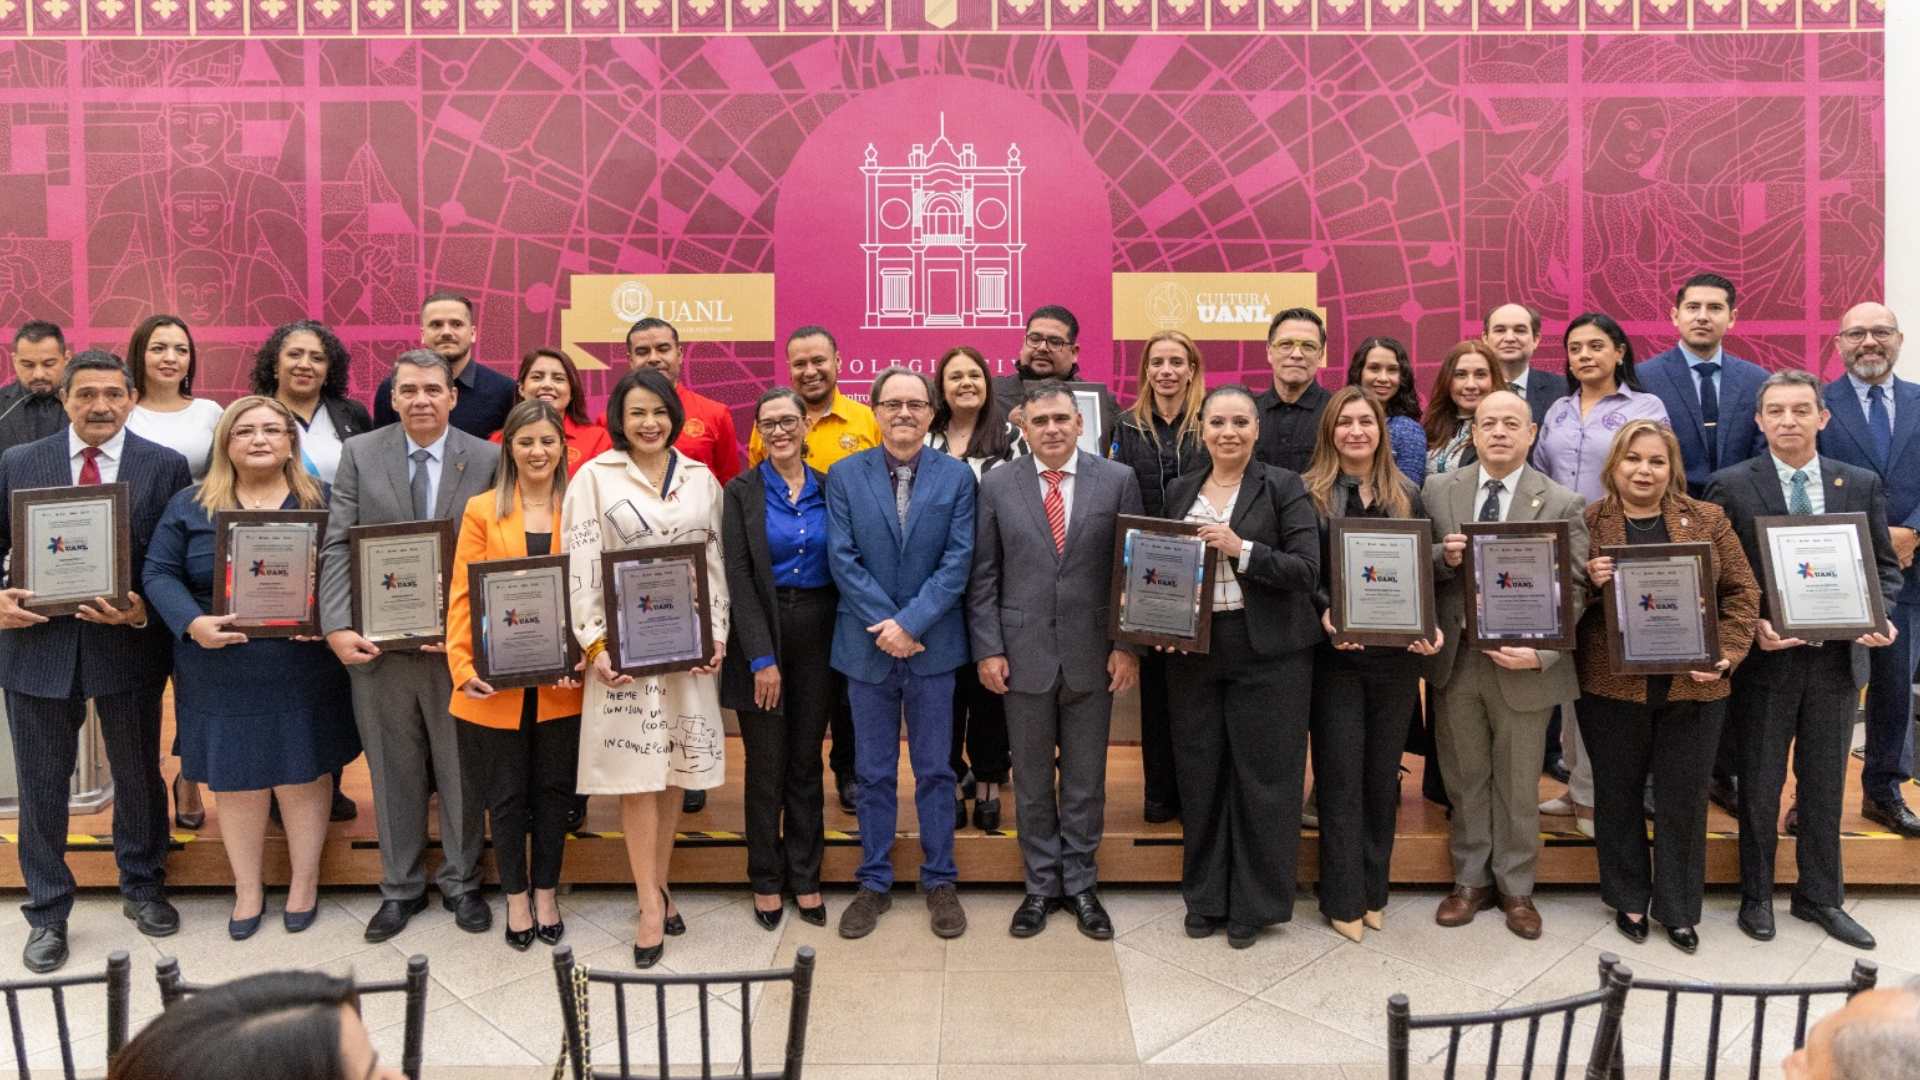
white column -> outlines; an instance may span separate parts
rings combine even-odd
[[[1887,5],[1883,53],[1885,68],[1885,261],[1886,301],[1912,333],[1920,326],[1920,195],[1916,195],[1916,185],[1920,185],[1920,66],[1911,61],[1920,49],[1920,2],[1895,0]],[[1897,369],[1901,377],[1920,380],[1920,348],[1909,348],[1904,351]]]

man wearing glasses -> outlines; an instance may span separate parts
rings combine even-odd
[[[1313,453],[1320,415],[1331,395],[1317,383],[1317,373],[1324,361],[1326,349],[1326,328],[1320,314],[1308,308],[1292,308],[1280,312],[1271,319],[1267,336],[1269,360],[1273,371],[1273,387],[1254,398],[1259,412],[1259,433],[1255,451],[1256,460],[1299,473],[1304,472]]]
[[[1029,317],[1014,375],[997,377],[994,381],[995,396],[1017,424],[1028,386],[1033,381],[1051,379],[1066,383],[1089,381],[1080,371],[1077,360],[1080,348],[1078,341],[1079,323],[1071,310],[1059,305],[1048,305],[1036,308]],[[1102,418],[1099,445],[1101,456],[1108,456],[1120,413],[1117,401],[1107,387],[1101,384]]]
[[[1888,617],[1898,633],[1893,645],[1871,650],[1866,712],[1866,757],[1862,780],[1862,816],[1900,835],[1920,838],[1920,820],[1906,804],[1900,789],[1912,776],[1913,754],[1911,685],[1917,656],[1912,637],[1920,625],[1920,571],[1913,558],[1920,541],[1920,441],[1914,437],[1920,426],[1920,386],[1893,376],[1902,341],[1895,314],[1881,303],[1865,302],[1850,308],[1843,316],[1834,342],[1846,373],[1826,386],[1823,395],[1832,419],[1818,439],[1820,453],[1879,474],[1886,490],[1888,531],[1902,570],[1904,584]]]

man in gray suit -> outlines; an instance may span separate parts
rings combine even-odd
[[[1040,933],[1052,908],[1072,908],[1082,933],[1100,941],[1113,937],[1112,922],[1097,898],[1095,856],[1103,832],[1105,764],[1113,694],[1134,686],[1139,668],[1132,647],[1115,643],[1108,635],[1108,606],[1116,515],[1143,513],[1138,484],[1132,469],[1077,450],[1082,421],[1069,389],[1056,379],[1029,382],[1024,395],[1022,425],[1032,453],[984,476],[977,501],[974,558],[968,594],[969,628],[980,680],[991,691],[1005,695],[1016,787],[1018,835],[1025,866],[1026,897],[1012,918],[1010,933],[1023,939]]]
[[[1488,649],[1465,648],[1464,523],[1568,520],[1576,623],[1585,603],[1588,536],[1583,516],[1584,498],[1524,464],[1537,431],[1526,400],[1504,389],[1482,399],[1472,422],[1478,465],[1430,477],[1421,492],[1438,542],[1435,549],[1436,607],[1445,642],[1428,667],[1428,685],[1437,702],[1436,743],[1453,808],[1450,841],[1455,887],[1435,913],[1440,926],[1461,926],[1498,902],[1511,932],[1530,940],[1541,936],[1541,918],[1532,902],[1538,842],[1537,786],[1548,722],[1555,704],[1576,699],[1579,689],[1573,663],[1558,652],[1517,646]]]
[[[395,936],[425,906],[428,799],[436,787],[440,797],[443,861],[437,876],[444,903],[462,929],[478,934],[491,928],[491,913],[481,894],[482,805],[464,791],[453,720],[447,710],[452,688],[443,647],[386,652],[352,628],[348,529],[355,526],[460,517],[469,499],[491,488],[499,449],[448,424],[458,394],[446,360],[424,348],[404,353],[394,362],[390,403],[402,422],[347,439],[332,489],[329,526],[322,556],[319,600],[322,632],[351,675],[357,722],[370,768],[383,870],[383,903],[367,926],[366,940],[377,943]]]

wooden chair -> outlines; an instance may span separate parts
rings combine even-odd
[[[1609,953],[1601,956],[1601,988],[1586,993],[1547,1002],[1482,1012],[1412,1016],[1407,995],[1395,994],[1388,1001],[1389,1080],[1408,1080],[1411,1032],[1444,1028],[1450,1032],[1443,1074],[1450,1080],[1456,1076],[1461,1039],[1467,1029],[1485,1027],[1492,1029],[1485,1078],[1492,1080],[1501,1068],[1500,1053],[1507,1024],[1525,1021],[1524,1053],[1518,1065],[1522,1080],[1530,1080],[1535,1075],[1542,1021],[1559,1015],[1561,1022],[1550,1063],[1540,1065],[1556,1080],[1565,1080],[1570,1064],[1571,1042],[1577,1013],[1590,1008],[1598,1013],[1598,1029],[1586,1056],[1583,1080],[1608,1080],[1617,1055],[1625,998],[1633,980],[1630,970]]]
[[[1668,1080],[1672,1073],[1677,1012],[1682,995],[1706,996],[1711,1002],[1705,1069],[1706,1080],[1715,1080],[1719,1073],[1719,1050],[1725,1003],[1730,999],[1752,998],[1752,1031],[1746,1076],[1751,1080],[1762,1076],[1768,1002],[1776,998],[1791,998],[1796,1012],[1792,1050],[1804,1046],[1812,996],[1843,995],[1847,998],[1876,987],[1878,966],[1867,960],[1856,960],[1849,977],[1842,981],[1801,984],[1719,984],[1693,981],[1647,980],[1633,983],[1634,995],[1665,994],[1665,1000],[1659,1080]],[[1624,1059],[1616,1048],[1612,1074],[1614,1080],[1624,1076]],[[1609,957],[1602,959],[1602,979],[1604,984]]]
[[[401,1062],[402,1071],[412,1080],[418,1080],[421,1074],[429,981],[429,961],[424,955],[413,955],[408,960],[404,978],[384,981],[355,983],[355,990],[360,998],[383,994],[405,994],[405,1024]],[[209,989],[208,985],[184,982],[177,959],[167,956],[156,964],[156,975],[164,1006],[169,1008],[189,995]]]
[[[0,996],[4,996],[18,1077],[31,1077],[21,1001],[22,995],[42,990],[50,991],[61,1054],[62,1074],[66,1080],[75,1080],[76,1070],[72,1049],[72,1036],[67,1012],[66,991],[71,988],[104,985],[106,1000],[106,1059],[109,1065],[127,1043],[130,1013],[131,968],[129,953],[115,950],[109,955],[105,969],[101,973],[80,975],[55,975],[39,978],[0,981]]]
[[[670,1080],[673,1075],[697,1076],[707,1080],[800,1080],[816,955],[812,947],[801,946],[790,969],[700,975],[651,974],[623,971],[588,970],[583,982],[609,985],[613,990],[619,1061],[618,1072],[588,1068],[589,1050],[582,1037],[581,1009],[588,987],[576,984],[576,966],[570,946],[561,945],[553,953],[567,1048],[574,1080]],[[754,1071],[750,1007],[754,984],[791,983],[792,991],[783,1066],[777,1071]],[[676,1075],[669,1054],[667,997],[669,989],[680,985],[697,988],[701,1056],[697,1072],[690,1064]],[[714,1073],[710,1008],[713,986],[738,986],[741,1005],[740,1036],[742,1059],[739,1073]],[[646,1072],[634,1072],[629,1037],[627,990],[651,990],[658,1064]]]

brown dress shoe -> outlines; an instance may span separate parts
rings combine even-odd
[[[1459,927],[1471,923],[1478,912],[1495,907],[1496,899],[1494,889],[1456,885],[1452,893],[1439,904],[1435,917],[1438,924],[1447,927]]]
[[[1516,935],[1527,940],[1537,940],[1542,935],[1542,919],[1529,896],[1501,897],[1500,906],[1505,915],[1507,928]]]
[[[937,937],[945,939],[958,937],[965,932],[967,925],[966,917],[954,884],[945,884],[934,887],[926,893],[926,901],[930,916],[931,929]]]

